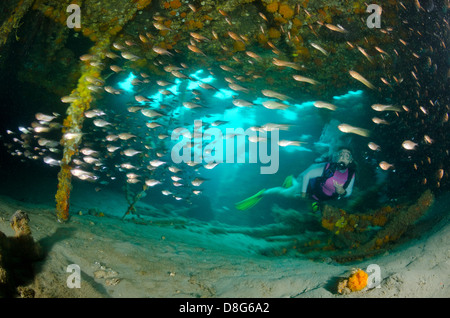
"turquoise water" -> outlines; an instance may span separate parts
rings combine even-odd
[[[320,20],[302,25],[303,47],[308,49],[309,57],[300,57],[294,48],[292,24],[277,23],[272,15],[267,23],[257,15],[264,4],[243,6],[243,12],[254,14],[254,23],[237,23],[231,28],[214,9],[214,22],[200,30],[185,30],[179,36],[183,39],[165,55],[156,54],[139,37],[144,31],[138,23],[133,23],[111,42],[108,51],[117,57],[84,56],[94,44],[71,29],[66,31],[64,45],[57,47],[47,39],[62,27],[56,27],[38,11],[29,11],[17,31],[17,40],[11,34],[2,54],[1,105],[1,154],[2,194],[26,201],[53,204],[63,152],[60,141],[79,138],[79,152],[71,158],[73,190],[70,213],[98,214],[128,220],[147,216],[160,218],[178,216],[197,220],[249,227],[272,225],[281,221],[290,224],[289,234],[295,235],[314,230],[321,236],[335,238],[321,225],[321,215],[311,215],[310,201],[268,197],[248,211],[238,211],[234,204],[263,189],[280,186],[288,175],[297,176],[312,164],[329,160],[340,146],[350,147],[358,167],[352,197],[327,202],[350,213],[370,214],[374,209],[401,204],[414,204],[422,193],[429,189],[437,196],[447,197],[449,160],[448,121],[448,33],[447,8],[442,1],[429,1],[418,10],[411,3],[404,8],[397,4],[395,14],[388,10],[380,28],[371,29],[362,23],[368,15],[360,14],[359,18],[345,19],[336,15],[333,19],[347,32],[333,31]],[[82,130],[74,137],[60,131],[70,103],[61,102],[74,90],[82,63],[95,65],[102,72],[89,80],[92,103],[83,118]],[[260,24],[266,35],[271,27],[281,31],[281,37],[270,40],[277,50],[256,40]],[[250,35],[250,40],[238,40],[246,45],[246,50],[233,50],[234,40],[223,32]],[[298,11],[293,16],[317,15],[316,7]],[[206,55],[194,54],[188,47],[189,43],[202,49]],[[274,65],[274,59],[294,63],[295,67]],[[372,107],[378,103],[396,108],[378,111]],[[148,29],[159,41],[161,36],[149,21]],[[209,41],[195,41],[192,31],[207,37]],[[356,131],[345,132],[338,127],[343,124],[351,125]],[[231,11],[229,16],[239,22],[242,13]],[[150,18],[155,8],[150,6],[142,14]],[[318,107],[318,100],[332,104],[332,108]],[[135,200],[137,205],[131,214],[124,215]],[[306,76],[310,82],[295,80],[294,75]],[[414,142],[413,150],[403,146],[404,141]],[[155,38],[147,37],[153,47],[160,45]],[[356,69],[363,80],[354,78],[351,72]],[[40,121],[36,114],[44,114],[51,117]],[[375,144],[380,150],[370,149],[369,143]],[[211,30],[220,33],[216,41]],[[316,48],[318,42],[327,54]],[[114,72],[111,65],[122,69]],[[255,59],[248,52],[259,55]]]

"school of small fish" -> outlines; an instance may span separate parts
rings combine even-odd
[[[36,113],[36,121],[29,127],[20,127],[18,133],[7,131],[14,141],[6,144],[13,155],[35,160],[42,160],[50,166],[60,166],[61,141],[74,139],[83,140],[79,152],[73,159],[72,176],[104,185],[121,178],[130,184],[140,184],[159,189],[163,195],[171,195],[177,200],[186,200],[201,193],[201,186],[206,179],[201,177],[201,169],[213,169],[218,164],[189,162],[186,166],[175,164],[170,160],[170,137],[179,127],[190,126],[196,114],[208,114],[209,105],[205,103],[205,96],[220,91],[223,87],[233,92],[232,105],[237,108],[250,109],[256,112],[262,108],[277,112],[290,111],[294,98],[285,94],[281,83],[278,89],[269,85],[263,88],[254,81],[265,75],[257,70],[244,73],[237,67],[231,67],[223,61],[216,68],[208,67],[207,72],[213,76],[221,76],[226,86],[216,87],[192,76],[199,69],[183,63],[181,56],[189,51],[208,61],[216,52],[210,52],[203,47],[204,42],[222,41],[222,37],[244,43],[249,43],[249,38],[233,29],[230,18],[223,10],[222,15],[230,25],[230,30],[224,34],[214,30],[209,34],[199,31],[189,33],[190,40],[184,51],[179,49],[165,49],[155,44],[148,48],[153,38],[148,34],[139,34],[134,40],[115,42],[107,54],[110,64],[106,70],[113,72],[106,82],[98,78],[89,78],[94,96],[105,95],[107,100],[128,99],[124,108],[111,107],[99,104],[85,112],[85,127],[82,131],[61,133],[63,115]],[[421,129],[419,135],[411,126],[408,136],[398,142],[398,149],[405,152],[405,156],[437,145],[437,140],[444,144],[446,137],[435,135],[428,120],[448,128],[448,106],[435,99],[427,101],[421,71],[413,64],[412,69],[400,74],[378,78],[372,78],[370,71],[347,69],[336,77],[351,77],[355,84],[368,90],[381,102],[366,106],[365,112],[372,114],[372,122],[362,127],[344,122],[337,127],[341,133],[355,135],[359,138],[377,138],[381,129],[389,131],[412,118],[419,119],[427,128]],[[276,46],[269,40],[267,49],[248,49],[232,59],[241,63],[260,64],[274,66],[288,73],[291,81],[285,85],[300,90],[309,85],[318,86],[322,84],[301,64],[291,61],[280,45]],[[402,45],[391,50],[374,45],[362,47],[347,41],[348,46],[370,65],[386,59],[402,59],[402,53],[423,59],[430,72],[437,68],[431,57],[411,46],[410,41],[394,37],[392,28],[385,28],[378,31],[388,34]],[[157,77],[133,70],[132,63],[145,58],[132,52],[131,46],[145,46],[156,55],[154,66],[166,76]],[[393,103],[382,96],[384,90],[403,89],[405,82],[416,84],[411,93],[414,98]],[[325,61],[332,58],[333,52],[311,27],[316,39],[307,43],[312,52]],[[378,139],[367,142],[368,148],[378,155],[378,166],[383,170],[393,170],[395,165],[383,159],[383,141]],[[121,78],[128,71],[132,71],[136,78],[131,82],[135,92],[131,98],[121,89],[114,87],[113,79]],[[205,127],[193,127],[193,133],[185,137],[191,140],[184,146],[198,152],[204,146],[195,142],[195,130],[229,124],[224,119],[207,122]],[[332,34],[351,36],[352,28],[348,25],[324,23],[317,25]],[[444,160],[439,163],[433,178],[437,180],[438,187],[444,177],[448,178],[448,148]],[[335,104],[325,100],[318,100],[313,103],[314,107],[331,113],[340,110]],[[256,131],[268,131],[272,129],[289,130],[289,126],[284,123],[267,123],[258,127],[251,127]],[[170,89],[177,81],[197,83],[196,89],[182,88],[181,97]],[[277,143],[281,147],[301,147],[304,141],[282,139]],[[409,162],[417,171],[421,165],[435,161],[430,154],[420,162]],[[155,18],[152,24],[157,30],[170,32],[174,31]],[[98,58],[86,54],[79,58],[85,63],[96,63]],[[62,96],[61,103],[72,103],[77,100],[77,96]],[[160,95],[159,99],[149,97],[148,90],[158,91]],[[425,10],[421,9],[419,1],[415,0],[415,6],[420,14]],[[259,15],[264,21],[269,22],[268,16],[259,11]],[[265,99],[259,104],[254,102],[255,96]],[[252,142],[265,142],[263,138],[252,138]],[[409,27],[414,37],[420,33]],[[14,149],[13,144],[19,144],[21,149]],[[290,38],[287,30],[280,31]],[[230,50],[222,44],[222,50]],[[194,12],[200,8],[192,6]]]

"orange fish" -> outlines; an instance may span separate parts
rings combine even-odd
[[[203,52],[196,46],[192,45],[188,45],[188,47],[187,45],[188,49],[194,52],[202,55],[206,57],[207,55]]]
[[[375,89],[375,86],[372,84],[366,79],[361,75],[355,71],[351,70],[350,69],[349,73],[353,78],[359,81],[369,88],[374,89]]]
[[[229,31],[227,32],[228,34],[232,39],[236,41],[239,41],[243,42],[242,38],[237,35],[236,33]]]
[[[211,40],[206,37],[198,33],[192,32],[190,32],[190,36],[197,40],[204,41],[209,41]]]
[[[310,78],[299,75],[293,75],[294,80],[302,82],[311,83],[309,84],[315,85],[319,83],[318,81],[317,83],[317,81]]]
[[[262,18],[267,22],[269,22],[265,15],[263,13],[259,12],[259,14],[261,17]]]
[[[273,58],[272,63],[277,66],[288,67],[297,70],[301,70],[302,68],[303,67],[293,62],[286,61],[275,58]]]
[[[173,30],[169,28],[163,24],[158,22],[154,22],[153,24],[156,29],[163,31],[171,31]]]
[[[334,31],[342,33],[347,33],[348,31],[346,30],[341,26],[340,25],[336,26],[331,24],[327,24],[326,22],[325,27],[326,27],[331,30]]]
[[[157,46],[155,46],[151,49],[155,52],[160,55],[168,55],[173,56],[173,54],[165,49],[162,48]]]
[[[381,169],[386,170],[393,169],[394,167],[395,166],[385,161],[381,161],[379,164],[379,167],[380,165]]]
[[[251,57],[257,60],[261,60],[262,59],[260,55],[259,57],[259,55],[255,53],[250,51],[246,51],[245,53],[250,57]]]
[[[338,125],[338,129],[343,132],[346,133],[351,133],[359,135],[365,137],[369,137],[370,133],[370,131],[366,129],[361,128],[352,126],[348,124],[343,123],[343,124]]]

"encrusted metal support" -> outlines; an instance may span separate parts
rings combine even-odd
[[[13,29],[17,29],[20,25],[20,21],[25,14],[32,6],[35,0],[21,0],[11,15],[8,20],[6,20],[0,28],[0,47],[4,45],[7,41],[9,35]]]
[[[69,219],[70,196],[72,188],[72,165],[72,157],[77,154],[82,140],[83,135],[82,130],[84,118],[84,113],[89,109],[93,100],[92,91],[87,87],[97,81],[101,84],[101,64],[110,48],[112,39],[123,27],[127,22],[133,18],[138,10],[142,10],[151,3],[151,0],[138,0],[140,1],[126,2],[127,6],[123,6],[121,19],[110,19],[113,21],[109,27],[109,31],[105,32],[96,28],[94,23],[89,23],[89,19],[85,18],[86,23],[82,23],[82,29],[89,30],[86,35],[93,31],[90,37],[96,43],[91,49],[89,53],[97,63],[91,63],[91,61],[84,61],[81,70],[81,76],[78,82],[77,88],[73,90],[70,96],[72,101],[67,111],[67,116],[63,124],[63,137],[60,143],[64,146],[63,156],[61,163],[61,169],[58,175],[58,186],[56,196],[56,214],[59,222],[63,222]],[[90,5],[86,2],[86,7]]]
[[[58,175],[58,187],[56,195],[56,210],[58,221],[62,222],[68,220],[69,216],[69,201],[71,190],[71,165],[72,157],[78,153],[78,148],[81,143],[82,137],[82,129],[84,118],[84,113],[89,109],[93,99],[91,90],[87,87],[94,81],[102,82],[100,76],[101,70],[97,65],[93,66],[89,63],[84,63],[81,70],[81,76],[78,82],[77,88],[73,90],[70,96],[73,100],[67,111],[67,116],[63,124],[63,137],[61,142],[64,148],[63,157],[61,161],[61,170]],[[108,37],[99,42],[91,49],[90,54],[101,61],[105,56],[105,52],[109,49],[110,43],[110,38]]]

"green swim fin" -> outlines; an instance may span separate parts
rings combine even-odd
[[[241,210],[247,210],[253,207],[254,206],[261,200],[266,189],[263,189],[254,195],[235,204],[236,209]]]
[[[284,181],[282,185],[283,188],[290,188],[293,184],[293,175],[289,175]]]

